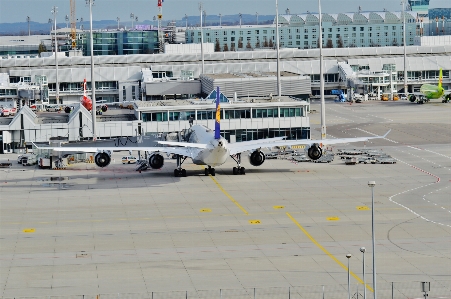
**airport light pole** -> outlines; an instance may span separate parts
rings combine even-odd
[[[220,12],[219,17],[219,26],[222,26],[222,15]]]
[[[406,53],[406,23],[405,18],[406,20],[405,11],[405,0],[402,0],[402,4],[403,10],[402,8],[403,26],[403,39],[404,57],[404,93],[407,97],[408,91],[407,80],[407,76]]]
[[[117,17],[118,29],[119,31],[120,27],[120,17]]]
[[[277,71],[277,94],[279,98],[281,95],[281,91],[280,72],[280,62],[279,43],[279,28],[278,23],[279,25],[278,12],[278,0],[276,0],[276,49],[277,61],[276,65]]]
[[[368,186],[371,188],[372,192],[372,204],[371,208],[372,214],[372,254],[373,270],[372,268],[373,274],[372,272],[373,278],[373,288],[374,294],[373,299],[377,299],[376,277],[376,270],[375,251],[375,237],[374,218],[374,186],[376,185],[375,181],[368,181]]]
[[[321,139],[326,139],[326,133],[325,114],[325,109],[324,88],[323,66],[322,44],[322,19],[321,4],[320,0],[318,0],[319,12],[319,38],[320,70],[320,90],[321,112]]]
[[[57,8],[55,5],[52,10],[52,12],[54,16],[54,26],[55,50],[55,61],[56,79],[56,101],[58,105],[59,103],[59,91],[58,72],[58,63],[57,54],[58,50],[57,33],[56,35],[57,32],[56,27],[57,29],[56,22]]]
[[[201,42],[201,51],[202,69],[202,74],[204,74],[204,60],[203,43],[203,37],[202,22],[203,4],[202,2],[199,2],[200,20],[200,24]]]
[[[243,14],[239,13],[240,27],[241,29],[242,19],[242,15]]]
[[[258,16],[259,16],[258,12],[256,12],[256,25],[258,25]]]
[[[364,292],[364,299],[366,299],[366,288],[365,271],[365,253],[366,249],[365,247],[361,247],[360,250],[363,254],[363,276]]]
[[[186,26],[186,30],[187,30],[188,24],[188,17],[186,13],[185,16]]]
[[[92,117],[92,125],[93,141],[97,141],[96,132],[96,103],[95,88],[94,67],[94,63],[93,42],[93,35],[92,14],[92,4],[93,6],[95,0],[86,0],[86,4],[90,5],[89,6],[90,12],[90,40],[91,62],[91,88],[92,94],[91,98],[92,102],[92,107],[91,111]]]
[[[347,254],[346,256],[348,263],[347,269],[348,279],[348,299],[351,299],[350,282],[350,262],[351,254]]]

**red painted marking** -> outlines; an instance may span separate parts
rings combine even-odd
[[[437,176],[424,170],[413,165],[410,166],[420,171],[436,178],[437,179],[436,183],[440,182],[440,177]]]

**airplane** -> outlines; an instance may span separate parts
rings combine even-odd
[[[420,93],[411,93],[409,97],[410,102],[416,102],[422,105],[424,102],[428,102],[432,99],[439,99],[445,96],[441,103],[448,103],[451,99],[451,94],[448,93],[445,95],[445,90],[442,86],[443,79],[442,70],[440,67],[439,76],[439,80],[438,85],[427,84],[423,84],[420,88]]]
[[[328,139],[317,141],[308,139],[296,140],[285,140],[284,137],[278,137],[272,138],[230,143],[220,135],[220,109],[219,96],[220,94],[218,86],[217,90],[215,124],[215,129],[212,130],[202,125],[192,125],[187,131],[185,135],[186,142],[160,141],[156,141],[160,146],[149,147],[139,146],[140,140],[137,141],[138,146],[133,146],[124,148],[112,147],[57,147],[52,149],[57,152],[74,152],[95,153],[94,160],[95,164],[100,167],[105,167],[109,165],[111,161],[111,153],[114,151],[121,151],[125,150],[134,151],[147,151],[149,155],[148,166],[153,169],[161,169],[164,164],[164,159],[163,154],[175,156],[177,163],[177,167],[174,171],[174,177],[186,177],[186,170],[181,167],[186,159],[190,158],[194,164],[207,166],[204,171],[206,176],[208,175],[215,176],[215,166],[221,166],[230,157],[236,162],[237,166],[232,169],[233,175],[245,175],[245,169],[241,164],[241,159],[242,153],[250,151],[248,156],[250,164],[254,166],[261,166],[265,160],[265,154],[260,150],[263,148],[282,147],[288,147],[294,145],[306,145],[306,151],[311,160],[318,160],[322,155],[322,144],[329,145],[343,143],[367,141],[371,139],[384,138],[388,135],[389,131],[383,136],[364,137],[333,139]]]
[[[83,90],[83,95],[80,99],[80,103],[89,111],[91,111],[93,106],[92,100],[87,96],[86,91],[86,87],[87,83],[85,78],[83,84],[82,82]],[[96,102],[96,108],[100,107],[100,111],[105,112],[108,110],[108,106],[106,104],[102,104],[101,101],[97,101],[99,102]],[[72,109],[71,108],[70,106],[66,106],[64,109],[64,110],[66,113],[70,113]]]

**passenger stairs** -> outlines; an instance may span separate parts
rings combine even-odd
[[[339,77],[340,81],[345,82],[347,82],[346,86],[351,87],[355,87],[358,85],[360,85],[364,83],[362,81],[358,79],[357,75],[351,67],[350,65],[344,62],[339,62],[338,65],[339,73]]]

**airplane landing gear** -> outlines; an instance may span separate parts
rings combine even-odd
[[[212,175],[210,176],[215,176],[215,168],[213,168],[210,166],[207,167],[209,168],[205,168],[205,176]]]
[[[241,162],[241,153],[240,153],[230,157],[237,163],[237,167],[233,167],[233,175],[245,175],[245,168],[240,166]]]
[[[180,155],[176,155],[177,168],[174,171],[174,177],[186,177],[186,170],[181,167],[183,163],[186,159],[188,157],[183,157],[183,161],[182,158]]]
[[[184,169],[175,169],[174,172],[174,177],[186,177],[186,170]]]
[[[245,168],[243,167],[233,167],[233,175],[245,175]]]

